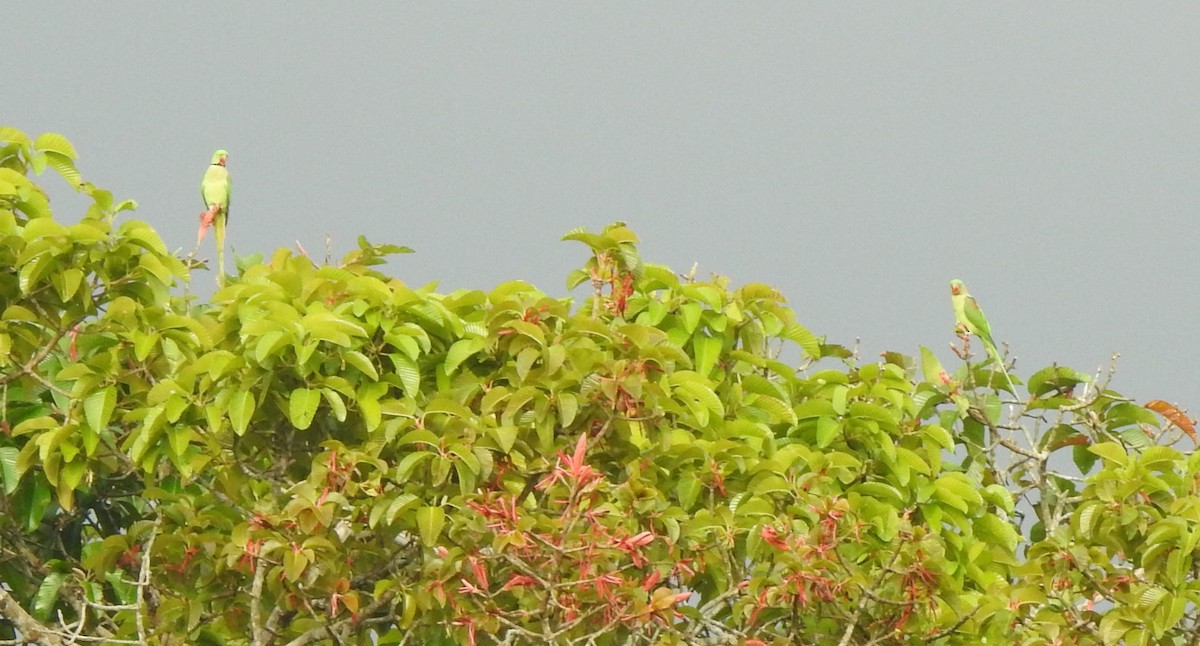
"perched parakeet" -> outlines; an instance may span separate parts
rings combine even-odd
[[[1000,362],[1000,357],[990,331],[990,327],[981,309],[974,298],[969,293],[961,280],[955,279],[950,282],[951,288],[952,300],[956,321],[967,332],[980,338],[989,357]]]
[[[1010,388],[1015,392],[1015,386],[993,339],[988,322],[977,302],[969,293],[961,280],[955,279],[950,282],[953,308],[957,325],[966,333],[975,335],[982,341],[987,356],[996,362],[1008,382]]]
[[[218,150],[212,154],[211,163],[205,173],[201,183],[201,195],[208,210],[203,216],[200,237],[209,224],[213,226],[216,240],[218,260],[218,283],[223,284],[225,278],[224,257],[225,228],[227,224],[231,193],[231,181],[226,167],[227,155],[226,150]]]

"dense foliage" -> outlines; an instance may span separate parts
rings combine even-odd
[[[1056,366],[1036,372],[1014,393],[999,366],[962,347],[963,361],[947,370],[929,350],[866,362],[804,329],[775,288],[681,275],[639,258],[634,234],[622,224],[565,236],[586,246],[587,262],[567,282],[591,291],[577,303],[512,280],[485,292],[413,288],[374,269],[399,247],[366,243],[332,266],[286,250],[247,263],[205,304],[180,295],[195,266],[171,254],[149,225],[120,215],[136,206],[82,181],[65,138],[0,130],[0,642],[206,644],[667,644],[866,643],[1185,644],[1197,631],[1200,456],[1173,448],[1193,422],[1167,403],[1136,404],[1107,388],[1107,382]],[[30,177],[50,167],[95,202],[75,224],[55,219],[43,191]]]

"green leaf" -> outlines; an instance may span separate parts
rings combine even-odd
[[[8,126],[0,126],[0,142],[11,143],[27,149],[33,147],[32,143],[24,133],[18,129]]]
[[[862,482],[855,486],[853,490],[858,493],[895,506],[900,507],[906,504],[906,497],[895,487],[883,482]]]
[[[77,152],[67,139],[61,134],[47,132],[40,135],[33,142],[34,148],[40,151],[52,151],[73,160],[78,158]]]
[[[414,451],[404,456],[394,470],[393,476],[396,480],[403,481],[409,479],[414,469],[422,462],[427,459],[431,458],[434,454],[428,451]]]
[[[923,434],[928,438],[934,441],[937,445],[946,450],[954,450],[954,440],[949,431],[937,424],[930,424],[922,427]]]
[[[84,276],[82,271],[75,267],[69,267],[59,272],[54,275],[54,284],[61,298],[64,302],[70,300],[78,290],[82,282]]]
[[[17,424],[11,431],[11,436],[18,437],[33,432],[46,430],[58,427],[60,424],[55,418],[49,415],[41,415],[43,416],[31,417]]]
[[[743,491],[734,495],[729,499],[728,506],[730,511],[736,514],[743,500],[749,495],[748,492]]]
[[[537,342],[540,347],[544,347],[546,344],[544,331],[538,326],[528,322],[520,320],[511,320],[504,324],[505,327],[530,338]]]
[[[974,484],[964,475],[960,473],[947,473],[937,479],[934,483],[934,493],[942,501],[963,513],[969,513],[971,508],[982,505],[983,500]]]
[[[417,510],[416,515],[417,526],[423,543],[426,547],[432,547],[436,544],[445,523],[445,512],[441,507],[425,506]]]
[[[711,414],[717,418],[724,418],[724,407],[716,393],[709,387],[697,381],[690,380],[679,383],[675,386],[677,392],[681,392],[702,404]]]
[[[173,453],[177,456],[184,456],[191,442],[195,437],[195,432],[191,427],[179,425],[169,425],[167,429],[168,440]],[[81,462],[74,462],[66,466],[76,465],[86,466]]]
[[[29,491],[27,509],[24,519],[25,528],[28,533],[36,530],[45,517],[47,509],[52,501],[52,494],[49,486],[44,478],[32,478],[33,485]]]
[[[570,427],[577,415],[579,408],[579,403],[577,397],[570,393],[561,393],[555,396],[559,413],[559,420],[560,424],[564,429]]]
[[[734,512],[737,517],[773,517],[775,513],[775,506],[769,499],[756,496],[752,496],[741,501]]]
[[[982,497],[995,506],[1009,514],[1013,513],[1015,504],[1011,493],[1003,486],[999,484],[990,484],[981,491]]]
[[[833,404],[829,400],[823,399],[810,399],[800,402],[793,409],[798,420],[803,420],[821,417],[825,416],[834,417],[838,415]]]
[[[1166,589],[1156,586],[1150,586],[1145,589],[1138,599],[1138,605],[1148,610],[1155,608],[1162,599],[1167,596],[1168,592]]]
[[[902,446],[896,447],[896,456],[898,463],[913,470],[924,475],[932,475],[932,470],[930,466],[920,455],[913,451]]]
[[[1089,376],[1065,367],[1053,366],[1037,372],[1028,379],[1026,386],[1029,393],[1035,398],[1055,391],[1062,392],[1068,391],[1076,386],[1091,381]]]
[[[703,487],[702,483],[693,473],[688,473],[679,478],[676,484],[676,493],[681,507],[685,510],[691,509]]]
[[[723,309],[723,297],[724,291],[711,284],[705,283],[691,283],[680,286],[680,291],[683,295],[700,302],[715,310],[719,310]],[[711,323],[714,319],[709,319]]]
[[[444,369],[447,375],[453,375],[459,366],[468,358],[482,349],[486,345],[486,340],[482,338],[472,338],[468,339],[462,339],[454,343],[447,352],[444,364]]]
[[[694,333],[700,322],[703,309],[700,304],[693,302],[688,302],[679,306],[680,316],[684,325],[684,329],[689,335]]]
[[[1072,458],[1074,463],[1081,473],[1085,474],[1089,473],[1097,460],[1097,456],[1084,446],[1076,445],[1072,447]]]
[[[430,446],[439,446],[439,436],[424,428],[418,428],[408,432],[398,440],[396,442],[398,446],[403,446],[409,444],[424,444]]]
[[[1125,466],[1128,460],[1128,456],[1123,448],[1118,444],[1114,442],[1105,442],[1094,444],[1087,447],[1087,451],[1119,466]]]
[[[36,594],[33,606],[33,615],[40,620],[45,621],[50,618],[52,612],[57,603],[60,589],[66,578],[64,573],[52,572],[44,578]]]
[[[74,163],[70,157],[59,153],[47,151],[43,156],[46,165],[57,172],[73,187],[79,188],[81,182],[81,176]]]
[[[19,483],[19,475],[17,469],[17,461],[19,453],[19,449],[10,446],[8,447],[0,447],[0,481],[3,485],[3,490],[5,494],[12,494],[16,489]]]
[[[1106,410],[1105,418],[1109,429],[1128,424],[1143,424],[1157,428],[1159,424],[1158,419],[1154,413],[1140,405],[1127,402],[1122,402],[1113,405]]]
[[[1151,446],[1143,451],[1139,457],[1139,463],[1148,468],[1153,469],[1166,471],[1174,468],[1176,462],[1183,459],[1183,454],[1173,448],[1165,446]]]
[[[396,375],[400,377],[405,394],[410,397],[415,397],[419,391],[421,378],[420,371],[414,359],[402,353],[393,353],[388,356],[392,361],[395,368]]]
[[[723,343],[721,338],[697,335],[692,338],[694,351],[696,371],[702,376],[709,377],[720,355]]]
[[[301,577],[309,564],[309,560],[304,551],[289,550],[284,551],[283,566],[283,572],[286,579],[292,582],[298,581]]]
[[[1122,641],[1131,628],[1130,624],[1123,620],[1123,614],[1113,611],[1104,614],[1099,623],[1099,633],[1103,644],[1108,645],[1114,645],[1123,643]]]
[[[476,475],[480,475],[481,466],[479,460],[472,451],[462,444],[455,444],[449,450],[450,453],[458,457],[461,462],[469,469],[472,474]]]
[[[399,514],[407,509],[416,505],[421,501],[418,497],[410,493],[402,493],[387,507],[386,520],[387,525],[392,525]]]
[[[254,414],[256,403],[253,394],[248,390],[241,390],[234,394],[230,399],[228,406],[228,413],[229,419],[235,433],[240,436],[244,434]]]
[[[1009,523],[990,513],[986,513],[975,521],[975,532],[981,537],[988,541],[1003,547],[1010,553],[1015,553],[1020,536],[1019,532]]]
[[[785,423],[790,426],[794,426],[799,422],[794,410],[778,398],[760,393],[753,397],[752,405],[763,410],[767,411],[770,416],[769,423],[774,424]]]
[[[115,408],[117,396],[117,392],[115,386],[110,386],[94,392],[87,396],[84,402],[85,417],[89,426],[96,431],[101,431],[107,428]]]
[[[472,411],[461,403],[449,397],[443,397],[439,396],[428,403],[425,408],[425,415],[439,414],[443,414],[464,419],[468,419],[474,416]],[[531,393],[536,392],[532,387],[526,389]]]
[[[364,425],[369,432],[379,428],[382,422],[382,407],[378,399],[371,397],[361,397],[356,401],[364,422]]]
[[[311,425],[320,402],[321,396],[319,389],[297,388],[291,392],[289,399],[288,416],[293,426],[300,430],[306,429]]]
[[[566,358],[566,350],[564,346],[556,344],[552,344],[546,348],[543,362],[546,375],[552,375],[558,371],[564,363]]]
[[[586,228],[578,227],[562,236],[561,240],[566,241],[577,241],[582,242],[587,245],[594,251],[602,251],[606,246],[601,236],[590,232]]]
[[[791,492],[792,488],[785,479],[778,475],[773,473],[768,473],[752,481],[748,489],[752,493],[758,496],[764,496],[771,493],[787,493]]]
[[[255,360],[260,364],[264,362],[270,357],[276,354],[279,350],[288,345],[289,339],[281,330],[275,330],[266,333],[259,339],[255,347]]]
[[[380,378],[378,372],[374,365],[368,357],[362,353],[357,351],[347,351],[342,353],[343,359],[349,364],[357,369],[373,381],[376,381]]]
[[[1103,506],[1099,501],[1092,500],[1086,501],[1078,507],[1072,520],[1075,530],[1084,537],[1090,538],[1096,527],[1096,522],[1102,518],[1103,514]],[[1147,543],[1151,545],[1158,541],[1148,539]],[[1168,527],[1167,529],[1176,529]]]
[[[367,333],[359,324],[328,311],[317,311],[305,315],[301,321],[301,326],[308,335],[314,338],[331,342],[344,347],[351,345],[350,339],[356,337],[366,337]]]
[[[1133,448],[1138,449],[1145,448],[1151,445],[1152,439],[1141,426],[1129,426],[1121,429],[1119,435],[1126,444]]]
[[[837,435],[841,427],[837,419],[833,417],[821,417],[817,419],[816,432],[816,446],[820,448],[824,448],[829,446]]]
[[[535,347],[528,347],[519,352],[514,365],[519,381],[524,383],[535,361],[542,356],[542,350]]]
[[[496,440],[502,452],[506,454],[510,453],[518,436],[519,430],[517,426],[513,425],[501,425],[501,426],[489,429]]]
[[[781,337],[792,341],[798,344],[807,356],[813,359],[821,359],[821,343],[819,338],[802,325],[793,322],[785,325],[780,335]]]
[[[834,388],[832,396],[829,402],[835,412],[839,415],[845,415],[848,411],[848,406],[849,388],[843,385],[839,385]]]
[[[340,422],[345,422],[347,415],[347,410],[344,400],[338,392],[330,388],[322,388],[321,392],[326,401],[329,405],[336,419]]]
[[[49,253],[45,253],[35,257],[30,261],[22,265],[18,275],[18,285],[22,293],[27,295],[37,286],[47,270],[55,266],[57,259]]]
[[[945,371],[941,363],[933,352],[924,346],[920,346],[920,350],[922,361],[922,370],[925,381],[936,384],[942,384],[941,376]]]

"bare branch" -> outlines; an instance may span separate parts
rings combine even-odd
[[[254,577],[251,588],[250,611],[250,622],[251,642],[252,646],[263,646],[265,638],[265,632],[262,620],[262,591],[266,568],[264,558],[256,558]]]
[[[63,646],[67,644],[56,632],[49,629],[24,610],[4,587],[0,586],[0,615],[12,622],[22,635],[25,642],[37,644],[41,646]]]
[[[147,642],[147,634],[143,616],[145,608],[145,592],[150,583],[151,572],[150,563],[151,554],[161,521],[160,515],[152,526],[150,535],[145,544],[142,556],[139,576],[137,584],[135,617],[139,638],[143,644]]]

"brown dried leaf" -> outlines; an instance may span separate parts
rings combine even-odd
[[[1160,400],[1153,400],[1146,403],[1145,407],[1158,413],[1185,432],[1194,442],[1200,444],[1200,439],[1197,434],[1195,426],[1195,421],[1189,417],[1175,406],[1167,402]]]

